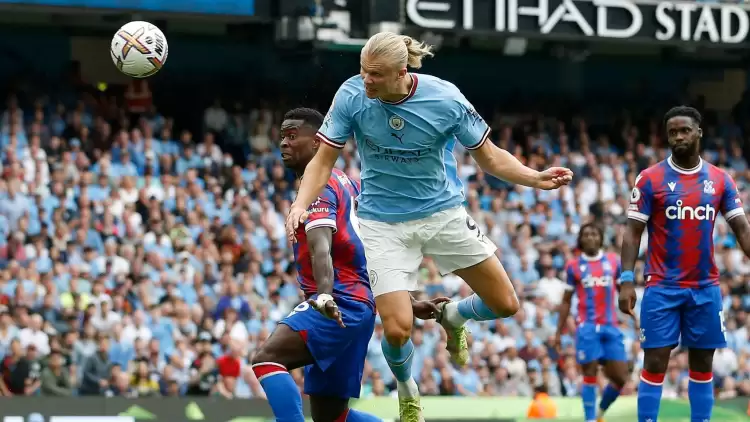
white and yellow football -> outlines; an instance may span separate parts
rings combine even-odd
[[[162,68],[168,57],[168,48],[167,39],[160,29],[151,23],[140,21],[134,21],[126,24],[117,31],[112,39],[110,52],[113,62],[120,71],[126,75],[136,78],[145,78],[154,75]]]

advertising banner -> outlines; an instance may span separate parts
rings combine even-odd
[[[406,0],[403,15],[404,24],[409,27],[441,31],[475,33],[499,33],[512,35],[549,37],[553,39],[628,40],[665,44],[698,43],[723,47],[743,47],[747,45],[750,32],[750,8],[743,4],[637,0]]]
[[[184,13],[218,15],[255,16],[255,0],[0,0],[0,4],[9,4],[33,6],[46,6],[80,8],[101,9],[111,9],[174,13]]]
[[[137,422],[141,421],[164,422],[191,421],[220,422],[272,422],[273,418],[268,403],[261,399],[245,399],[227,400],[219,398],[153,398],[135,399],[95,397],[67,398],[39,397],[15,397],[11,400],[4,400],[0,412],[0,422]],[[531,399],[518,397],[422,397],[426,422],[501,422],[524,421]],[[398,421],[398,401],[391,397],[374,398],[352,401],[353,408],[368,412],[388,422]],[[747,422],[749,417],[748,398],[717,401],[713,411],[714,420],[724,422]],[[687,422],[691,419],[689,403],[684,400],[664,400],[661,406],[659,422]],[[635,396],[626,396],[617,400],[607,413],[607,422],[632,422],[637,419]],[[554,398],[558,415],[555,420],[561,422],[577,422],[583,420],[583,409],[580,398]],[[305,414],[309,416],[309,408],[305,402]]]

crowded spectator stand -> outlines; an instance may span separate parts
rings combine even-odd
[[[283,222],[296,186],[293,174],[283,168],[275,146],[281,109],[225,109],[219,100],[205,110],[202,132],[178,131],[174,120],[152,108],[147,113],[131,113],[104,95],[85,95],[71,104],[33,99],[22,104],[14,95],[7,98],[0,122],[2,169],[0,209],[0,351],[3,395],[142,397],[179,396],[262,397],[262,391],[248,366],[248,359],[281,319],[301,300],[294,273],[292,251],[284,233]],[[545,384],[550,396],[578,396],[582,378],[575,361],[571,318],[560,355],[550,346],[557,322],[557,309],[565,289],[563,266],[574,254],[578,227],[593,220],[606,226],[606,249],[618,252],[632,182],[639,171],[667,156],[658,120],[639,122],[622,118],[609,132],[622,134],[617,140],[589,130],[585,114],[566,120],[538,114],[494,113],[494,141],[536,169],[558,164],[572,168],[578,176],[572,186],[548,193],[507,185],[482,173],[464,150],[456,149],[460,174],[467,188],[467,208],[484,233],[491,237],[523,303],[516,316],[488,323],[471,323],[471,363],[458,369],[448,362],[444,334],[434,321],[420,322],[414,332],[414,372],[423,395],[504,396],[532,397],[535,388]],[[725,303],[728,348],[716,352],[714,368],[718,398],[750,396],[750,266],[724,222],[718,221],[715,235],[716,251]],[[706,127],[704,158],[728,170],[744,192],[750,178],[739,135],[742,129],[729,121]],[[381,326],[377,325],[371,342],[362,390],[364,397],[393,395],[394,381],[380,350]],[[452,275],[442,277],[428,259],[420,272],[425,296],[467,297],[471,292],[462,280]],[[663,390],[666,398],[687,397],[687,355],[677,349]],[[627,317],[620,318],[634,375],[643,362],[638,337]],[[353,143],[348,144],[338,165],[354,178],[358,177],[358,156]],[[631,380],[624,392],[631,395],[635,385]],[[301,371],[294,372],[301,386]]]

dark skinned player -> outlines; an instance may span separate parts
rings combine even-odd
[[[582,397],[586,422],[603,421],[603,414],[617,398],[629,375],[623,335],[618,326],[617,297],[617,282],[621,267],[619,257],[612,253],[603,252],[604,230],[596,224],[586,224],[581,227],[578,238],[578,248],[581,252],[579,256],[569,261],[566,266],[567,290],[564,295],[560,309],[559,322],[555,342],[559,352],[562,333],[567,323],[574,295],[578,296],[578,305],[576,321],[576,358],[582,369],[583,377]],[[598,412],[596,407],[597,393],[597,378],[600,363],[610,383],[603,392]]]
[[[374,416],[348,408],[349,399],[359,397],[366,353],[375,325],[375,307],[355,210],[360,185],[338,170],[334,170],[325,189],[309,208],[305,224],[298,228],[294,249],[300,285],[306,299],[283,320],[253,358],[253,371],[263,387],[278,422],[304,422],[300,393],[288,370],[305,367],[305,393],[309,395],[313,420],[317,422],[367,422],[380,420]],[[318,149],[319,141],[314,137],[325,117],[314,109],[298,108],[287,113],[281,126],[280,152],[285,166],[294,170],[299,178]],[[448,301],[447,297],[427,301],[417,301],[412,298],[413,313],[417,318],[432,319],[439,313],[438,305]]]
[[[645,356],[638,393],[638,422],[657,422],[663,383],[672,351],[679,344],[688,349],[689,375],[688,393],[691,411],[691,421],[710,421],[714,400],[713,391],[712,364],[715,349],[727,347],[718,272],[714,259],[713,233],[715,220],[720,212],[735,234],[744,253],[750,257],[750,228],[734,181],[726,172],[704,161],[700,156],[701,114],[693,108],[681,106],[670,109],[665,115],[664,121],[671,157],[643,171],[637,178],[631,195],[627,227],[622,247],[622,272],[619,305],[621,310],[632,314],[636,301],[634,286],[634,270],[643,231],[648,228],[648,244],[644,274],[646,287],[641,306],[641,341]]]

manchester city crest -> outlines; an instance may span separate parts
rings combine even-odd
[[[389,122],[389,126],[394,130],[399,131],[403,128],[405,123],[403,119],[398,116],[394,115],[390,117]]]

